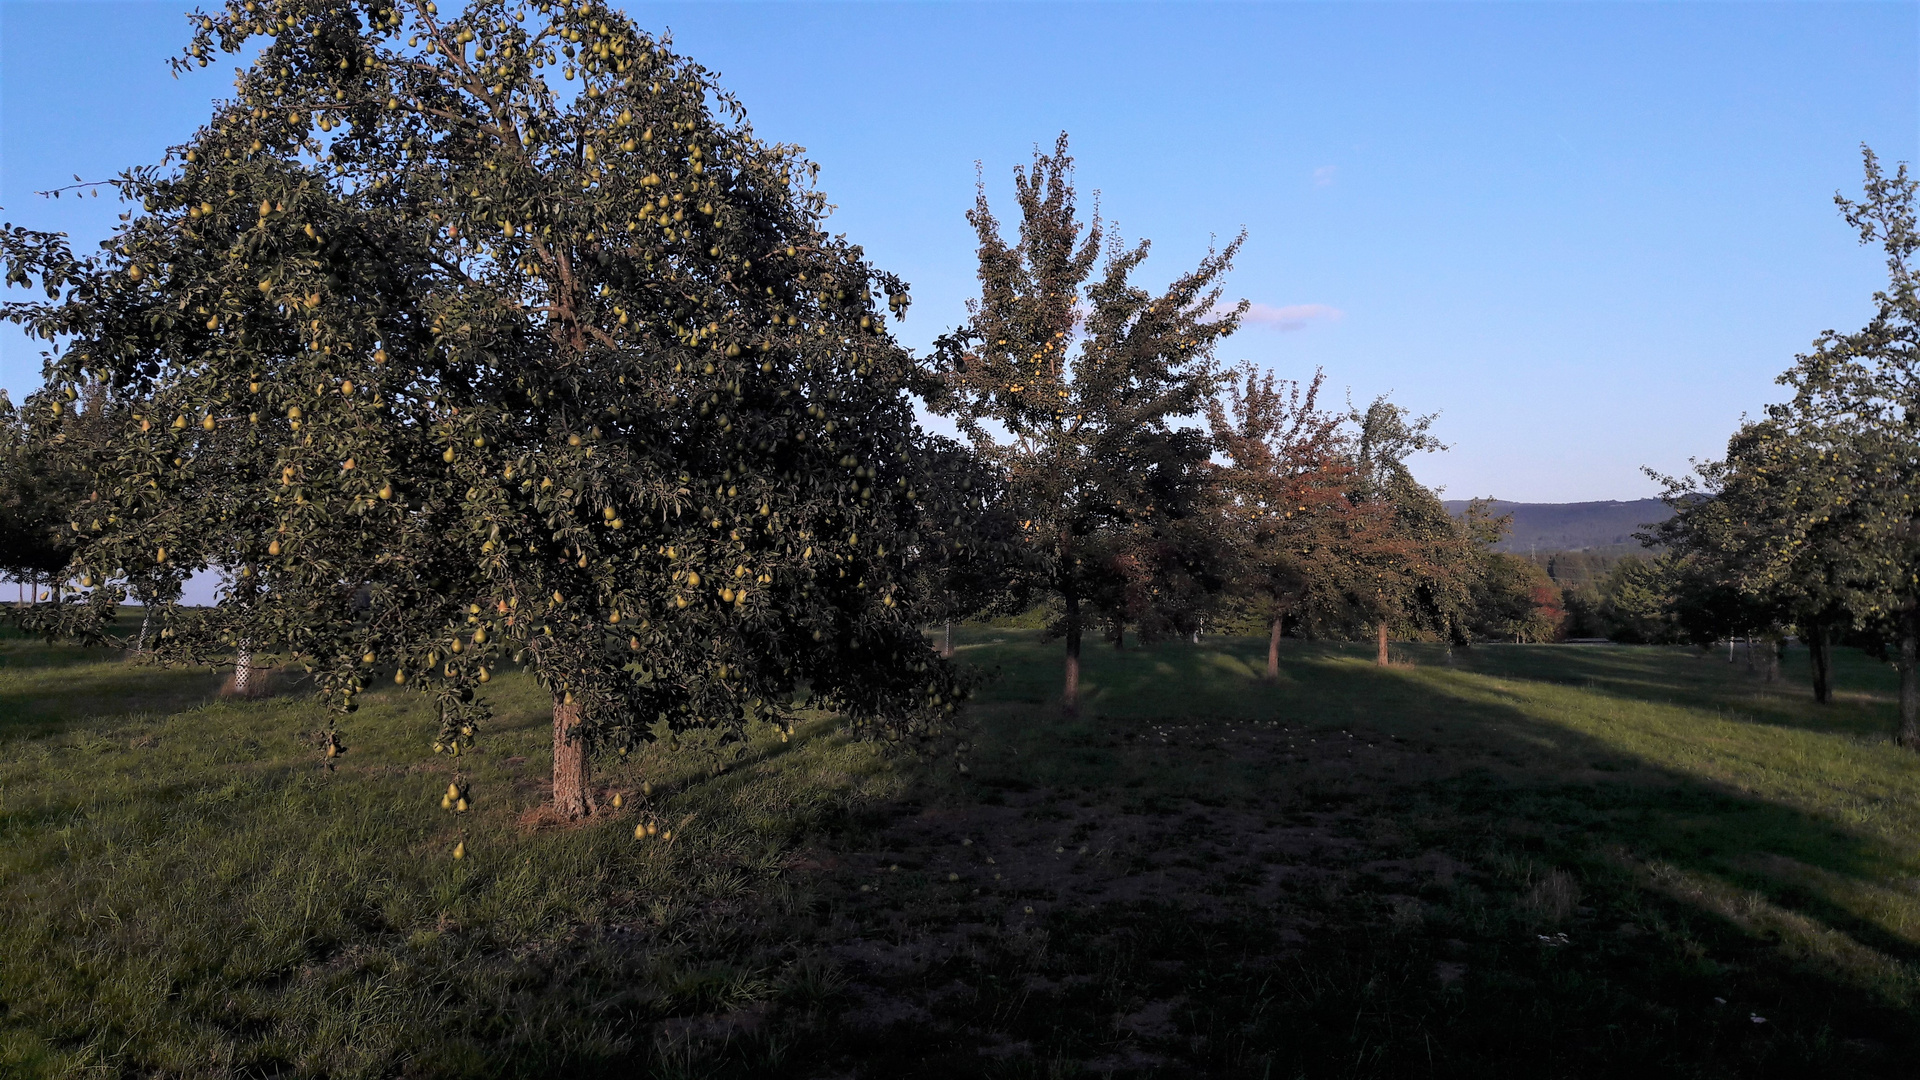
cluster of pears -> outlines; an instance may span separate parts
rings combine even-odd
[[[657,819],[650,818],[637,823],[634,830],[634,839],[642,840],[655,838],[670,841],[674,838],[672,829],[662,827]],[[651,782],[642,782],[642,797],[650,799],[653,789]],[[624,805],[624,799],[621,793],[615,793],[611,801],[616,810]]]
[[[469,793],[458,780],[450,781],[440,803],[443,810],[464,814],[470,809]],[[452,856],[455,860],[463,860],[466,855],[464,836],[453,849]]]

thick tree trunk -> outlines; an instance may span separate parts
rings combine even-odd
[[[1069,718],[1076,717],[1079,711],[1079,698],[1081,631],[1079,603],[1077,594],[1070,590],[1064,594],[1065,608],[1065,629],[1066,655],[1063,703],[1063,714]]]
[[[1276,615],[1271,622],[1266,677],[1269,681],[1277,681],[1279,676],[1279,651],[1282,634],[1283,617]]]
[[[1115,651],[1124,651],[1125,628],[1124,624],[1117,624],[1114,628],[1113,639],[1113,643]]]
[[[1806,639],[1809,649],[1814,699],[1817,703],[1828,704],[1831,700],[1831,652],[1826,629],[1823,625],[1812,628]]]
[[[554,727],[553,742],[553,805],[558,814],[570,819],[588,816],[594,811],[588,789],[589,765],[584,742],[574,734],[580,722],[580,706],[562,699],[555,701],[553,708]]]
[[[1384,620],[1377,622],[1377,653],[1376,662],[1378,666],[1389,666],[1388,623]]]
[[[1906,613],[1901,619],[1901,635],[1896,656],[1896,664],[1899,674],[1899,729],[1897,740],[1900,744],[1911,749],[1920,750],[1920,611]]]
[[[1766,664],[1764,674],[1764,678],[1767,683],[1775,683],[1779,681],[1781,674],[1781,663],[1785,650],[1785,643],[1784,639],[1766,641]]]

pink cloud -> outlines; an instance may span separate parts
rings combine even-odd
[[[1243,324],[1266,326],[1281,331],[1293,331],[1302,329],[1312,322],[1321,321],[1336,321],[1344,317],[1344,312],[1332,306],[1323,304],[1300,304],[1280,306],[1252,303],[1243,319]]]

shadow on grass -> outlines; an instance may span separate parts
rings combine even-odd
[[[43,709],[38,719],[0,710],[7,893],[0,901],[0,1073],[14,1032],[131,1075],[1023,1076],[1899,1076],[1912,1062],[1919,772],[1893,749],[1844,734],[1865,707],[1844,701],[1824,728],[1752,720],[1737,683],[1695,684],[1684,656],[1556,650],[1403,651],[1420,665],[1377,670],[1349,646],[1289,643],[1278,684],[1263,683],[1264,643],[1232,639],[1087,653],[1088,709],[1071,724],[1057,719],[1058,647],[1017,631],[965,630],[962,662],[1000,672],[973,709],[971,769],[882,757],[821,718],[783,745],[768,729],[731,757],[692,741],[596,763],[597,783],[629,793],[627,809],[580,828],[525,835],[515,816],[545,797],[550,707],[531,678],[504,675],[488,688],[498,715],[472,756],[433,758],[431,703],[390,687],[365,695],[337,773],[314,750],[324,713],[308,703],[218,704],[156,719],[157,743],[126,706],[68,713],[61,689],[104,700],[170,673],[109,665],[0,671],[0,709]],[[464,817],[434,806],[452,777],[471,785],[477,808]],[[632,838],[644,817],[687,824],[671,844]],[[1112,860],[1076,851],[1112,841]]]
[[[174,713],[212,699],[224,681],[222,675],[199,668],[163,668],[126,660],[104,650],[90,650],[70,663],[0,668],[0,741],[38,738],[82,729],[102,718],[115,718],[137,713]]]
[[[1728,688],[1694,684],[1674,654],[1478,650],[1452,667],[1375,669],[1337,645],[1289,648],[1278,685],[1259,682],[1265,643],[1170,644],[1119,656],[1089,651],[1082,718],[1059,721],[1043,688],[1058,651],[1016,631],[988,630],[968,657],[1012,673],[983,694],[978,798],[991,802],[1010,792],[1056,792],[1061,804],[1116,798],[1125,810],[1183,820],[1192,807],[1221,807],[1323,826],[1348,838],[1358,855],[1322,857],[1315,871],[1349,874],[1343,889],[1329,891],[1327,878],[1233,919],[1199,919],[1187,905],[1061,913],[1049,919],[1050,980],[1103,970],[1117,985],[1075,1005],[1055,996],[1036,1009],[1019,993],[992,995],[1001,1037],[1084,1062],[1113,1061],[1115,1002],[1176,1001],[1160,1037],[1124,1039],[1170,1068],[1257,1075],[1616,1075],[1629,1068],[1665,1075],[1897,1075],[1920,1049],[1911,1021],[1920,962],[1912,797],[1876,829],[1844,823],[1845,792],[1822,804],[1798,789],[1701,771],[1688,753],[1665,757],[1651,746],[1725,739],[1689,730]],[[1890,746],[1826,746],[1824,760],[1723,709],[1718,722],[1749,727],[1747,742],[1719,747],[1730,757],[1778,752],[1780,769],[1824,764],[1843,788],[1863,768],[1896,787],[1920,774]],[[1437,854],[1469,868],[1456,883],[1421,885],[1418,903],[1385,895],[1359,869],[1366,862]],[[1186,835],[1198,861],[1230,865],[1235,838]],[[1792,737],[1845,733],[1859,722],[1839,705],[1834,716]],[[865,1047],[906,1067],[934,1052],[881,1042]],[[1315,928],[1305,944],[1282,942],[1269,928],[1290,923]]]
[[[1841,732],[1868,737],[1885,735],[1895,728],[1897,680],[1889,667],[1853,649],[1835,649],[1836,701],[1831,707],[1816,704],[1803,671],[1806,655],[1797,650],[1790,654],[1777,682],[1768,682],[1743,659],[1729,664],[1722,653],[1680,647],[1592,646],[1519,647],[1482,646],[1465,655],[1462,666],[1488,675],[1583,687],[1629,702],[1661,702],[1741,714],[1742,719],[1821,732]]]

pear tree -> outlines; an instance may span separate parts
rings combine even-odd
[[[49,398],[95,380],[144,405],[119,431],[122,451],[99,477],[74,563],[95,586],[84,614],[98,623],[142,566],[182,558],[221,572],[224,601],[212,610],[166,608],[163,656],[185,661],[246,647],[303,664],[341,715],[379,679],[431,692],[442,706],[436,751],[463,753],[486,721],[483,685],[508,665],[525,665],[553,697],[554,808],[568,817],[595,811],[588,756],[695,725],[737,732],[753,721],[789,723],[797,692],[877,735],[927,737],[953,709],[957,683],[909,619],[910,556],[922,543],[921,440],[907,394],[913,366],[884,325],[908,306],[907,288],[826,227],[828,206],[799,150],[757,138],[738,103],[703,69],[605,4],[473,2],[444,15],[431,0],[239,0],[197,17],[182,71],[245,50],[254,55],[206,126],[159,166],[125,173],[116,184],[137,207],[101,253],[79,258],[42,234],[10,233],[7,271],[60,294],[7,312],[50,341]]]
[[[1349,414],[1355,430],[1352,457],[1356,477],[1351,497],[1369,507],[1368,528],[1348,541],[1353,577],[1359,582],[1355,607],[1374,626],[1378,665],[1388,665],[1390,633],[1395,627],[1452,641],[1465,641],[1463,629],[1473,605],[1473,590],[1484,569],[1486,551],[1503,536],[1509,520],[1492,516],[1490,500],[1473,500],[1459,519],[1450,514],[1435,492],[1415,480],[1406,460],[1414,454],[1447,449],[1431,432],[1434,415],[1416,416],[1383,396]]]
[[[1372,583],[1365,548],[1390,534],[1390,511],[1382,501],[1356,498],[1359,475],[1353,463],[1346,416],[1320,407],[1323,372],[1303,383],[1283,380],[1246,364],[1208,406],[1209,427],[1222,460],[1214,479],[1222,494],[1223,535],[1235,546],[1238,566],[1230,597],[1259,618],[1268,631],[1267,679],[1278,679],[1280,641],[1288,619],[1311,631],[1323,632],[1351,623],[1356,600]]]
[[[1668,499],[1677,519],[1656,535],[1699,559],[1711,559],[1748,604],[1789,614],[1814,648],[1819,668],[1829,628],[1848,632],[1891,661],[1900,675],[1897,742],[1920,750],[1920,451],[1920,214],[1915,211],[1920,185],[1902,163],[1889,173],[1870,150],[1863,150],[1865,182],[1860,200],[1836,196],[1837,205],[1862,242],[1879,245],[1886,255],[1887,284],[1873,295],[1874,315],[1864,327],[1850,332],[1827,331],[1779,378],[1794,394],[1733,436],[1725,460],[1698,466],[1693,477],[1668,482]]]
[[[1031,170],[1015,170],[1018,239],[1006,239],[982,189],[967,219],[977,233],[980,296],[969,302],[969,319],[939,341],[927,368],[926,397],[934,411],[951,417],[982,458],[1001,471],[1022,542],[1025,586],[1059,601],[1062,613],[1056,627],[1065,642],[1064,708],[1077,711],[1081,639],[1089,621],[1140,616],[1126,604],[1159,600],[1154,575],[1189,562],[1167,545],[1194,535],[1181,524],[1200,515],[1210,448],[1204,430],[1182,422],[1199,415],[1214,386],[1213,353],[1218,342],[1235,330],[1246,305],[1221,310],[1221,282],[1241,244],[1238,238],[1155,294],[1132,280],[1148,253],[1148,243],[1108,248],[1104,222],[1080,218],[1065,134],[1049,154],[1036,151]]]

